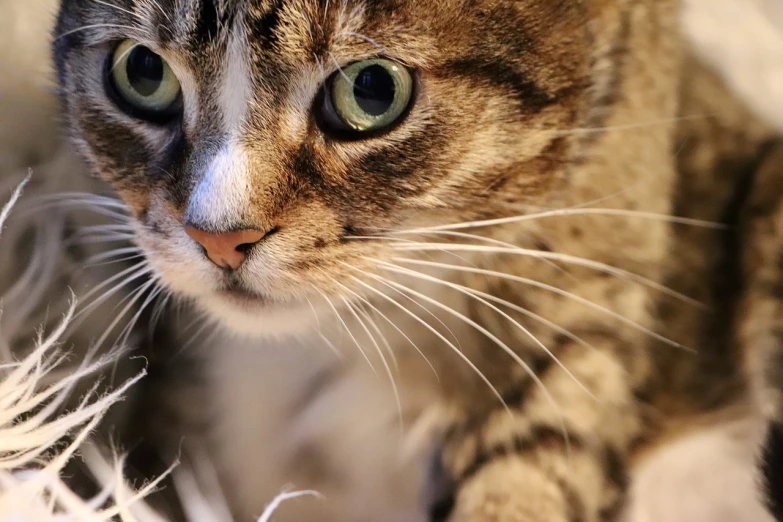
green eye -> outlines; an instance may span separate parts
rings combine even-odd
[[[131,114],[147,119],[156,120],[172,115],[172,108],[176,108],[180,99],[181,87],[179,82],[168,64],[157,54],[146,47],[131,40],[125,40],[117,47],[112,56],[110,66],[110,79],[116,93],[124,103]]]
[[[335,73],[327,86],[327,92],[324,98],[323,121],[332,130],[362,133],[381,130],[392,125],[401,119],[410,105],[413,98],[414,83],[411,75],[405,67],[391,60],[378,58],[354,63]]]

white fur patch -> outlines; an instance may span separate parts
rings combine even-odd
[[[232,29],[231,36],[227,49],[225,65],[219,96],[223,129],[228,139],[228,144],[214,157],[205,174],[192,194],[187,213],[187,221],[207,229],[231,229],[239,225],[250,204],[250,195],[252,188],[247,158],[246,154],[239,142],[252,90],[251,74],[246,49],[246,40],[241,24],[237,23]]]
[[[250,204],[251,180],[246,154],[238,144],[230,143],[215,156],[191,196],[186,214],[186,221],[205,229],[224,230],[237,227]]]
[[[246,38],[242,24],[237,22],[232,30],[231,37],[227,48],[226,67],[220,93],[220,102],[225,131],[232,137],[239,135],[242,124],[245,118],[252,91],[251,67],[248,61],[250,54],[247,50]]]

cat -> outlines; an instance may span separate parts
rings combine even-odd
[[[767,502],[777,520],[783,520],[783,427],[783,405],[781,401],[783,382],[781,375],[781,355],[783,351],[783,332],[781,328],[783,316],[783,256],[783,183],[783,148],[771,152],[756,174],[755,188],[751,193],[740,224],[745,243],[752,246],[746,249],[742,257],[744,288],[741,309],[741,325],[739,333],[742,344],[756,347],[747,353],[745,364],[751,379],[752,388],[765,416],[769,420],[760,461]]]
[[[164,455],[183,439],[196,455],[194,468],[211,461],[238,520],[258,516],[273,490],[289,482],[323,492],[327,500],[292,504],[279,512],[282,520],[580,521],[617,520],[637,502],[637,473],[684,437],[710,436],[739,421],[754,424],[760,415],[741,367],[758,347],[741,339],[738,238],[734,232],[760,157],[767,155],[778,135],[739,105],[709,70],[691,57],[678,36],[679,3],[673,0],[438,0],[63,0],[54,34],[54,58],[68,133],[94,173],[111,184],[132,215],[135,239],[158,283],[191,305],[201,330],[172,332],[175,348],[190,336],[198,381],[181,371],[182,356],[169,358],[149,405],[171,404],[173,413],[160,413],[151,431]],[[719,469],[702,460],[702,479],[743,477],[744,464],[729,461]],[[686,497],[690,482],[667,481]],[[755,484],[737,479],[751,498]],[[718,510],[724,498],[704,500]]]
[[[776,325],[783,317],[780,301],[783,272],[777,259],[783,256],[781,241],[781,210],[777,208],[783,196],[779,182],[783,156],[779,153],[769,154],[757,171],[741,220],[741,244],[750,246],[745,251],[742,270],[744,312],[740,314],[742,343],[756,347],[747,351],[749,374],[759,404],[769,422],[760,459],[767,502],[778,520],[783,520],[783,433],[780,428],[783,416],[777,403],[781,384],[779,355],[783,349],[783,340]],[[697,53],[710,63],[759,116],[778,129],[783,129],[783,112],[777,108],[783,100],[776,92],[781,72],[779,56],[783,50],[783,3],[765,0],[755,0],[741,4],[732,1],[702,2],[698,0],[685,0],[683,7],[683,24],[687,35]],[[732,26],[730,35],[715,28]]]

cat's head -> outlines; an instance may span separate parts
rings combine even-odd
[[[522,205],[543,205],[557,190],[579,148],[579,136],[561,130],[595,126],[612,99],[618,74],[612,60],[621,55],[627,21],[613,12],[620,1],[570,2],[535,0],[63,0],[55,37],[55,60],[69,129],[93,171],[111,183],[134,216],[136,240],[166,287],[197,302],[239,329],[267,332],[290,327],[290,318],[310,314],[308,300],[368,294],[365,285],[381,286],[372,276],[383,272],[375,260],[390,260],[404,235],[387,241],[367,238],[399,230],[517,214]]]

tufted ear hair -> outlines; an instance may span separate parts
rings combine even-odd
[[[772,514],[778,522],[783,522],[783,424],[774,421],[769,427],[761,458],[761,470],[763,477],[764,494],[767,506]]]

